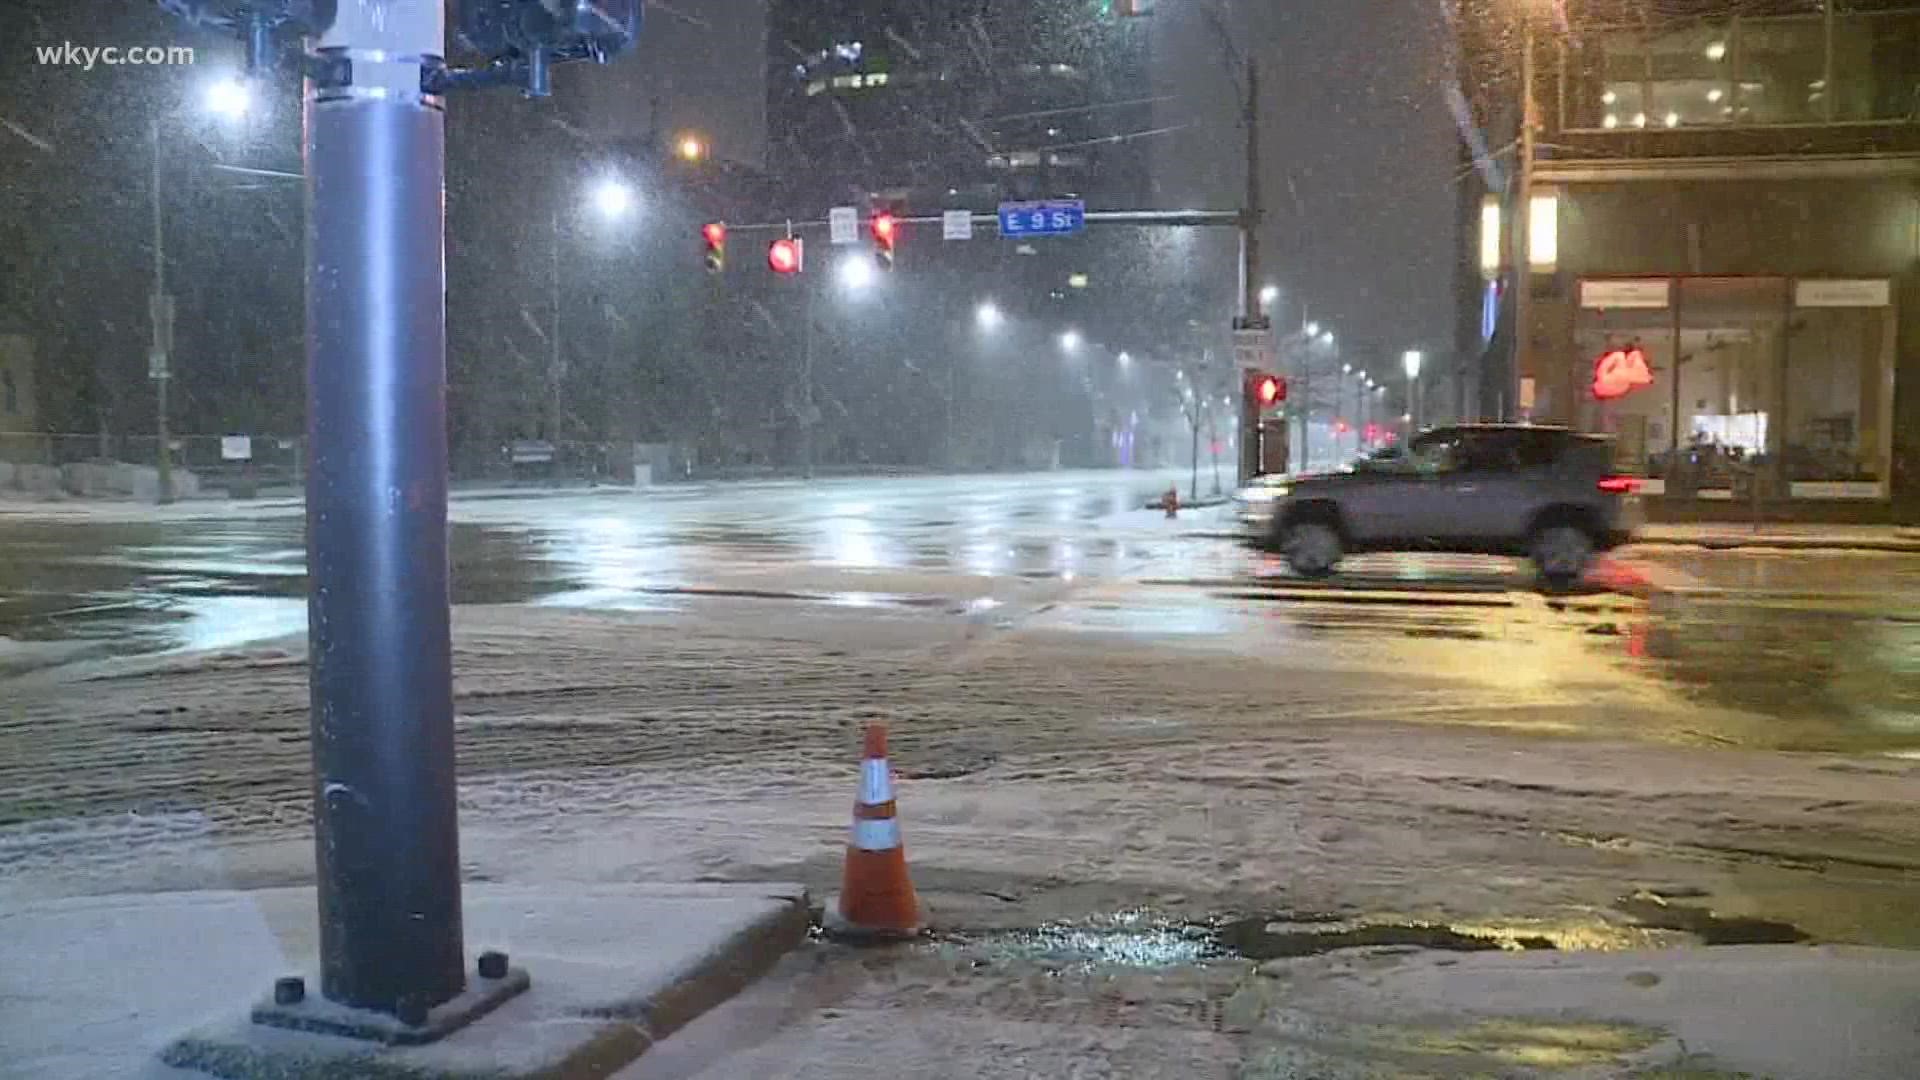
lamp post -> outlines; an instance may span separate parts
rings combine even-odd
[[[152,338],[148,359],[148,375],[155,385],[157,451],[156,456],[156,501],[161,504],[173,503],[169,394],[175,307],[173,297],[167,292],[165,276],[165,243],[162,188],[163,174],[161,116],[158,108],[150,115],[150,192],[152,264],[152,283],[149,305]],[[206,88],[202,104],[208,111],[229,121],[239,121],[248,112],[253,97],[247,84],[229,77],[216,80]]]
[[[550,214],[550,313],[549,406],[548,439],[553,445],[557,461],[564,417],[563,388],[566,366],[563,350],[562,314],[563,310],[561,265],[562,221],[560,210],[557,205]],[[605,176],[596,181],[588,193],[590,203],[602,218],[610,221],[624,218],[632,212],[636,200],[630,185],[617,176]]]

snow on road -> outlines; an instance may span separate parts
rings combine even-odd
[[[890,721],[914,871],[947,920],[963,925],[1028,925],[1146,905],[1179,917],[1283,909],[1378,914],[1514,927],[1599,941],[1630,923],[1609,905],[1641,886],[1685,887],[1723,912],[1784,918],[1823,940],[1920,942],[1906,918],[1920,890],[1920,768],[1903,760],[1781,755],[1713,748],[1752,719],[1690,705],[1620,666],[1568,664],[1581,635],[1375,640],[1299,637],[1281,649],[1075,629],[1076,611],[1119,602],[1111,585],[1072,597],[1035,591],[975,617],[881,610],[833,612],[737,599],[670,613],[586,613],[530,608],[462,608],[456,621],[465,864],[480,880],[800,879],[823,891],[837,875],[862,722]],[[309,874],[305,667],[295,642],[282,646],[15,680],[0,728],[0,894],[280,883]]]

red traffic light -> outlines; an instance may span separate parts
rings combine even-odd
[[[1287,382],[1283,377],[1266,373],[1255,373],[1249,376],[1248,390],[1255,403],[1262,409],[1272,408],[1286,401],[1288,394]]]
[[[724,247],[727,233],[726,226],[722,223],[714,222],[703,225],[702,234],[706,244],[711,249],[720,249]]]
[[[870,227],[874,239],[881,245],[889,249],[893,247],[897,237],[898,223],[897,218],[891,213],[883,213],[874,214],[871,220]]]
[[[767,257],[770,268],[776,273],[784,275],[796,274],[802,271],[804,259],[802,241],[796,237],[784,237],[773,241],[769,248]]]

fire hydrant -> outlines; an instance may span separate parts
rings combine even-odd
[[[1170,519],[1178,518],[1179,500],[1177,487],[1170,487],[1164,494],[1161,501],[1166,517]]]

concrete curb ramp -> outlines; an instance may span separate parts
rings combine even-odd
[[[678,1029],[754,981],[806,937],[809,903],[800,885],[752,884],[515,887],[467,886],[463,903],[468,952],[500,948],[532,976],[532,988],[443,1042],[420,1047],[380,1047],[342,1038],[266,1028],[247,1021],[247,1012],[280,975],[304,973],[315,993],[315,897],[312,889],[162,894],[60,900],[14,907],[0,921],[0,1045],[8,1046],[8,1063],[38,1078],[117,1076],[190,1077],[443,1080],[608,1077]]]

